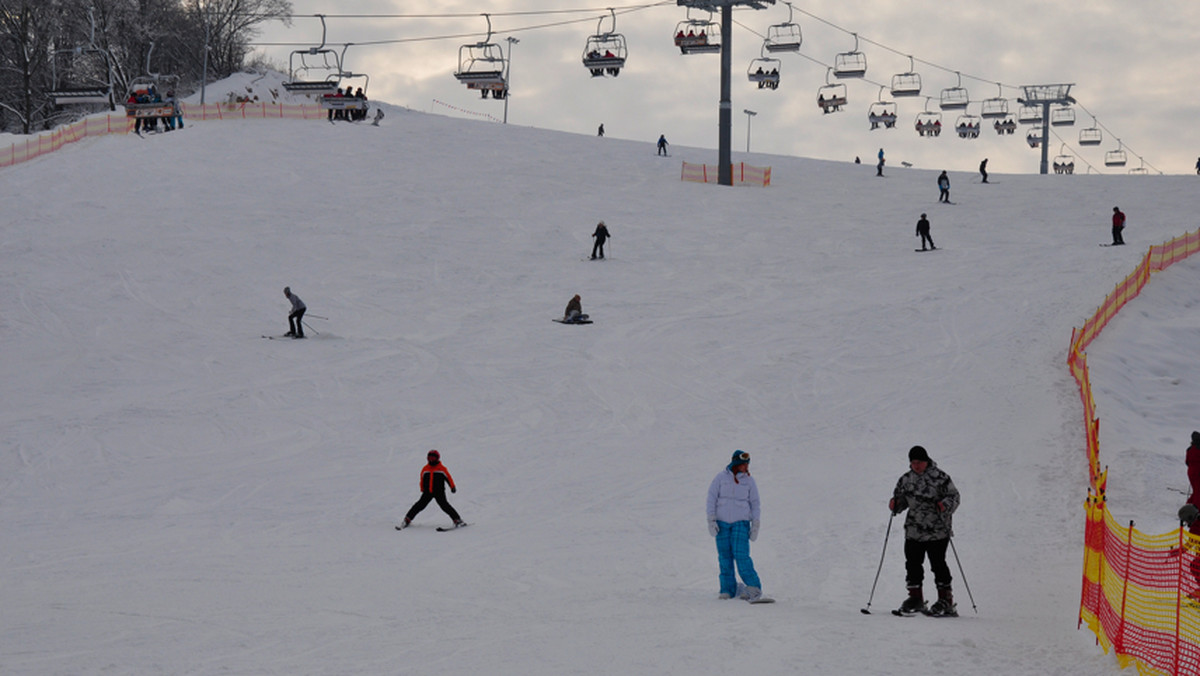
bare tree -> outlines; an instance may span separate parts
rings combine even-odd
[[[36,0],[0,0],[0,129],[8,128],[5,118],[13,119],[22,134],[33,133],[35,125],[50,106],[42,93],[48,83],[49,60],[52,46],[50,25],[54,17],[54,8],[47,3]]]

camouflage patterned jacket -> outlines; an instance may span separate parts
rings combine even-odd
[[[952,515],[960,504],[960,495],[950,476],[938,468],[934,461],[930,461],[922,475],[910,470],[899,478],[893,494],[897,511],[907,508],[908,512],[905,522],[905,538],[918,541],[930,541],[947,539],[952,536]],[[941,513],[937,506],[938,501],[943,504],[945,511]]]

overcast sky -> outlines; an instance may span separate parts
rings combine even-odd
[[[972,102],[967,112],[978,115],[982,99],[1004,95],[1015,113],[1020,84],[1075,83],[1071,92],[1080,105],[1075,126],[1053,128],[1049,157],[1074,156],[1076,172],[1124,173],[1142,165],[1152,173],[1194,173],[1200,150],[1196,86],[1200,81],[1200,4],[1192,0],[1167,0],[1145,3],[1116,0],[1058,3],[1033,0],[946,3],[940,0],[796,2],[792,18],[804,34],[800,53],[779,53],[781,81],[777,90],[761,90],[747,79],[747,68],[760,54],[767,26],[788,22],[788,6],[780,1],[764,10],[736,9],[733,35],[722,36],[733,49],[733,161],[746,160],[748,109],[758,112],[750,124],[751,151],[871,163],[882,146],[892,171],[905,160],[919,167],[974,171],[985,156],[995,173],[1036,173],[1041,155],[1026,144],[1024,125],[1012,136],[998,137],[987,120],[978,139],[962,140],[951,129],[962,111],[943,111],[944,131],[938,139],[921,138],[914,129],[915,117],[927,107],[937,111],[941,89],[958,85],[957,70]],[[261,51],[286,71],[291,50],[318,44],[322,25],[312,14],[326,13],[329,45],[357,43],[346,52],[345,70],[370,74],[369,97],[425,111],[481,119],[504,117],[504,103],[468,90],[454,78],[460,45],[482,41],[488,24],[479,13],[492,12],[493,41],[508,50],[507,36],[520,39],[511,52],[509,123],[590,134],[603,122],[608,136],[653,142],[662,132],[672,144],[715,149],[718,141],[720,55],[681,55],[671,37],[687,12],[673,2],[632,12],[621,10],[656,1],[615,0],[610,4],[565,0],[292,0],[296,18],[291,27],[269,23],[259,37]],[[606,6],[617,7],[616,29],[628,43],[628,64],[619,77],[592,78],[580,61],[588,37],[596,33]],[[851,32],[858,33],[868,67],[864,80],[846,80],[849,102],[845,111],[823,116],[815,101],[837,53],[855,50]],[[866,115],[894,74],[908,71],[910,53],[924,85],[921,98],[899,99],[896,129],[870,131]],[[1101,126],[1104,142],[1089,148],[1077,144],[1080,129]],[[1125,168],[1106,167],[1105,152],[1118,149],[1118,138],[1129,159]],[[353,18],[344,15],[441,15],[468,14],[458,18]],[[530,27],[576,20],[580,22],[536,30]],[[555,12],[504,17],[504,12]]]

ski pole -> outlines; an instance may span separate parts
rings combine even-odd
[[[892,512],[889,518],[879,564],[868,602],[865,608],[860,609],[863,614],[871,614],[869,609],[871,605],[878,581],[881,572],[887,545],[890,534],[890,529],[896,512]]]
[[[320,333],[311,327],[312,326],[306,323],[308,322],[303,322],[304,326],[308,328],[310,332],[311,332],[315,335],[320,335]]]
[[[967,592],[972,605],[973,610],[978,614],[977,608],[970,590],[969,585],[959,559],[952,537],[948,539],[962,578],[964,586]]]
[[[327,320],[330,318],[308,313],[310,314],[306,314],[307,317],[325,320]]]

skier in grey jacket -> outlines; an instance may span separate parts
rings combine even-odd
[[[906,581],[909,595],[899,610],[904,613],[926,612],[922,586],[924,577],[923,561],[928,556],[938,593],[938,601],[926,611],[932,615],[957,616],[951,589],[952,577],[946,561],[946,552],[952,536],[952,516],[960,502],[960,495],[951,478],[932,461],[923,447],[914,445],[909,452],[910,470],[899,478],[889,504],[893,514],[908,510],[905,526]]]
[[[291,303],[292,309],[288,316],[289,322],[289,332],[283,335],[299,339],[304,338],[302,319],[306,311],[306,306],[299,297],[291,292],[290,287],[285,287],[283,291],[284,295]]]

